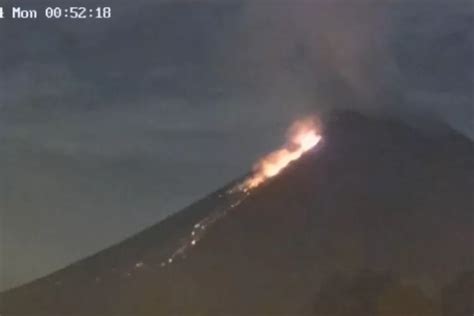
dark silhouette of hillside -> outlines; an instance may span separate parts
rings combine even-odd
[[[474,146],[471,141],[449,130],[434,134],[421,132],[396,121],[363,117],[354,113],[335,113],[325,125],[323,142],[266,184],[256,189],[250,196],[213,226],[196,246],[172,264],[161,267],[162,263],[201,218],[230,202],[223,195],[227,188],[218,191],[158,224],[117,245],[44,278],[1,294],[0,315],[81,315],[321,315],[329,316],[472,315],[472,283],[474,230],[473,216]]]
[[[418,286],[409,284],[403,284],[400,279],[388,273],[378,273],[370,271],[362,271],[352,276],[335,275],[330,277],[322,283],[315,305],[315,309],[316,315],[335,315],[339,316],[348,315],[382,315],[386,316],[407,315],[439,315],[433,301],[425,295]]]

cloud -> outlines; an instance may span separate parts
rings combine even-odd
[[[472,101],[472,79],[474,36],[471,26],[474,11],[467,1],[456,1],[448,6],[438,1],[402,1],[374,3],[370,1],[313,1],[281,2],[270,3],[266,2],[248,2],[235,36],[223,54],[225,62],[224,72],[235,84],[265,97],[268,102],[293,102],[310,109],[323,111],[338,108],[348,108],[371,113],[379,113],[409,117],[412,113],[418,117],[436,115],[457,129],[473,137],[472,112],[469,105]],[[438,99],[439,95],[452,96]],[[418,99],[420,95],[424,95],[423,100]]]

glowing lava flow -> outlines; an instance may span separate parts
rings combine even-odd
[[[305,119],[307,120],[298,121],[293,124],[289,131],[288,143],[282,148],[269,154],[262,159],[254,166],[253,174],[238,187],[245,192],[258,186],[264,182],[269,178],[276,176],[278,174],[293,161],[299,159],[303,154],[317,145],[321,139],[321,135],[318,134],[316,130],[314,121],[311,119]]]
[[[269,179],[277,175],[293,161],[297,160],[306,152],[312,149],[320,142],[322,138],[317,129],[313,119],[305,119],[296,122],[291,126],[288,132],[286,144],[280,149],[273,152],[264,157],[254,165],[252,174],[247,178],[226,192],[225,195],[220,195],[221,198],[225,198],[225,207],[219,207],[209,215],[194,225],[193,229],[188,238],[183,239],[181,246],[165,261],[161,262],[161,268],[174,262],[177,257],[184,257],[188,249],[194,246],[201,240],[208,229],[217,221],[227,215],[227,213],[240,204],[250,195],[251,191]]]

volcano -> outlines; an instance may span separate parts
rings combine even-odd
[[[472,141],[448,129],[436,133],[420,131],[395,120],[367,117],[351,112],[338,112],[326,122],[321,143],[292,163],[278,175],[256,188],[238,204],[229,190],[235,183],[213,193],[178,213],[122,242],[43,278],[0,294],[0,315],[71,316],[104,315],[320,315],[383,316],[422,315],[468,316],[473,314],[474,274],[474,224],[473,219],[474,145]],[[169,257],[200,227],[195,225],[210,216],[218,219],[197,242],[176,257]]]

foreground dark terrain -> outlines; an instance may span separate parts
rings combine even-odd
[[[183,257],[164,267],[160,265],[190,232],[194,224],[207,214],[229,202],[221,196],[225,189],[214,193],[164,221],[119,244],[44,278],[0,295],[0,312],[1,316],[14,315],[50,316],[125,315],[314,315],[389,316],[426,315],[465,316],[473,314],[474,273],[474,227],[473,216],[474,146],[471,141],[447,129],[440,132],[421,132],[395,121],[367,118],[350,112],[334,116],[326,126],[321,144],[268,183],[258,188],[242,203],[210,229],[203,239]]]

